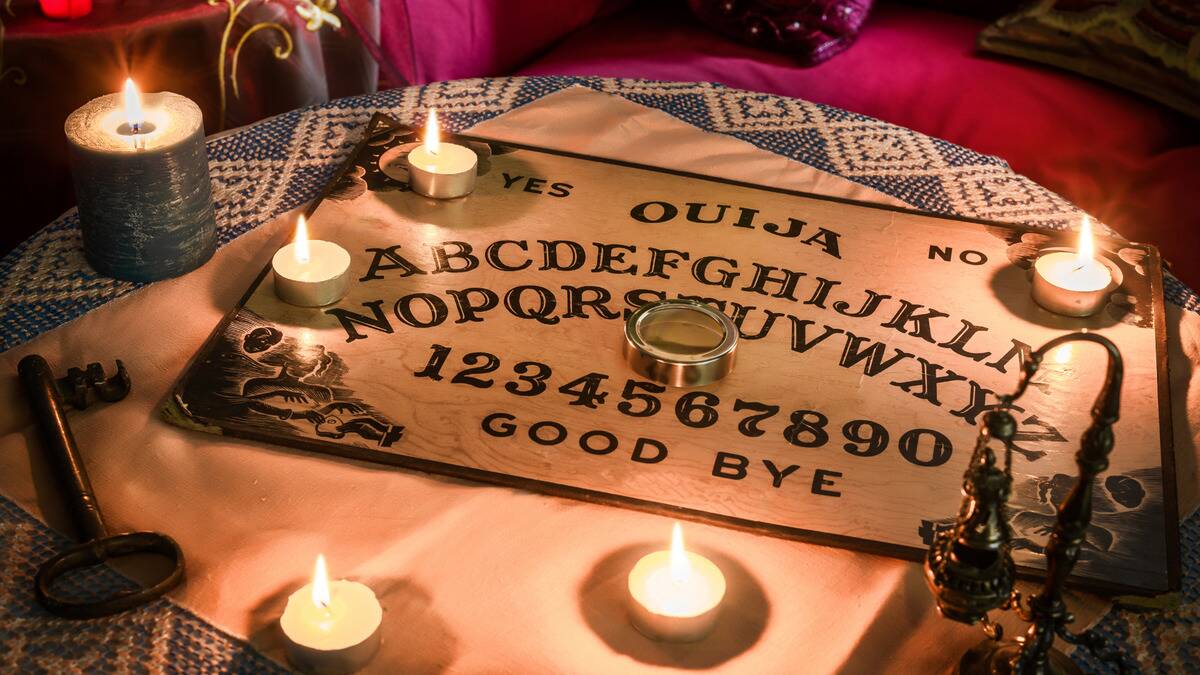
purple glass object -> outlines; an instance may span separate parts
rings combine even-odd
[[[857,38],[874,0],[688,0],[693,12],[708,25],[737,40],[761,47],[790,53],[806,65],[816,65],[843,51]]]

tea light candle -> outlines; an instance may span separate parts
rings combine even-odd
[[[341,299],[347,292],[349,281],[350,255],[344,248],[332,242],[308,239],[306,220],[302,214],[298,221],[294,241],[277,250],[272,260],[275,294],[283,301],[293,305],[305,307],[317,307],[331,304]]]
[[[670,550],[650,553],[639,560],[628,577],[630,615],[633,625],[648,638],[676,642],[692,642],[700,640],[710,633],[715,623],[720,605],[726,590],[725,578],[717,566],[707,558],[684,549],[680,524],[675,522]]]
[[[201,110],[192,100],[170,92],[145,94],[144,100],[131,79],[126,81],[124,92],[98,97],[71,113],[65,123],[85,256],[96,271],[113,278],[143,282],[178,276],[200,266],[214,254],[217,240]]]
[[[410,152],[408,156],[410,188],[419,194],[438,199],[449,199],[466,196],[473,191],[476,178],[477,157],[474,151],[464,146],[440,141],[436,110],[430,109],[423,144]]]
[[[1119,272],[1111,262],[1095,256],[1090,220],[1084,216],[1077,249],[1049,249],[1035,261],[1032,288],[1033,299],[1042,307],[1057,314],[1075,317],[1085,317],[1096,313],[1107,303],[1109,295],[1118,284]]]
[[[285,639],[287,656],[292,665],[303,672],[332,675],[348,674],[361,669],[372,659],[380,644],[379,630],[382,620],[382,609],[374,593],[364,584],[343,580],[329,582],[324,555],[318,555],[312,583],[303,586],[289,597],[280,624]]]

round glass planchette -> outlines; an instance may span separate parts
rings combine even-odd
[[[627,361],[634,371],[659,383],[677,387],[701,386],[717,381],[730,373],[733,369],[738,338],[737,328],[727,316],[705,303],[686,299],[666,299],[643,305],[627,319],[625,333],[625,353]]]

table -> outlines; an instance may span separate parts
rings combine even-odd
[[[304,582],[316,551],[325,551],[333,574],[365,581],[379,593],[385,609],[384,648],[372,667],[379,672],[505,672],[662,670],[676,668],[771,672],[803,663],[808,671],[927,671],[943,667],[979,638],[978,631],[937,618],[916,564],[698,525],[688,527],[693,544],[718,553],[740,589],[719,639],[691,648],[656,645],[635,635],[616,606],[623,575],[639,545],[660,541],[667,521],[654,516],[349,462],[338,462],[274,447],[189,433],[164,424],[154,413],[187,361],[289,231],[284,214],[315,197],[374,110],[414,123],[426,105],[437,106],[450,126],[482,135],[854,198],[1061,227],[1079,218],[1070,204],[1008,170],[1002,161],[854,114],[796,100],[699,84],[579,78],[509,78],[442,83],[346,100],[286,114],[209,142],[222,248],[210,264],[190,276],[145,288],[96,277],[83,264],[74,215],[63,216],[0,262],[2,366],[13,374],[19,357],[36,350],[63,368],[81,361],[125,359],[136,385],[129,401],[72,414],[72,422],[112,529],[156,529],[175,535],[189,556],[189,583],[170,598],[123,618],[68,625],[39,611],[31,599],[31,570],[63,540],[40,523],[62,524],[22,406],[8,405],[0,415],[1,609],[18,629],[0,632],[0,667],[181,666],[236,671],[279,669],[281,641],[273,625],[288,594]],[[1112,610],[1096,596],[1076,595],[1071,602],[1084,623],[1100,616],[1101,631],[1121,638],[1146,670],[1185,669],[1198,663],[1196,652],[1198,518],[1184,526],[1184,604],[1145,617]],[[1168,279],[1168,317],[1182,514],[1195,510],[1200,348],[1200,298]],[[100,570],[93,583],[124,583],[116,572]],[[0,384],[9,403],[18,398],[14,376]],[[1080,664],[1101,668],[1088,654],[1078,654]]]

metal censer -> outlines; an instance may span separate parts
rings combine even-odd
[[[1123,365],[1119,350],[1111,341],[1094,333],[1074,333],[1055,338],[1033,352],[1023,366],[1016,392],[1000,399],[999,405],[984,416],[975,449],[964,477],[964,500],[954,526],[937,534],[925,561],[925,575],[941,616],[968,624],[981,623],[988,638],[962,656],[957,671],[963,673],[1075,673],[1081,670],[1061,652],[1052,647],[1056,637],[1090,649],[1111,660],[1103,640],[1093,632],[1073,633],[1067,627],[1074,620],[1063,599],[1064,584],[1077,560],[1092,513],[1093,481],[1106,468],[1113,445],[1112,425],[1118,420]],[[1092,410],[1092,423],[1083,435],[1076,459],[1080,474],[1075,485],[1058,509],[1057,522],[1045,549],[1046,577],[1042,587],[1023,607],[1019,591],[1014,590],[1015,568],[1011,555],[1011,536],[1006,509],[1011,487],[1012,441],[1017,431],[1017,422],[1009,411],[1013,402],[1022,396],[1047,352],[1071,341],[1089,341],[1103,346],[1108,353],[1106,379]],[[989,610],[1015,610],[1022,619],[1031,623],[1023,639],[1004,641],[1001,628],[987,617]],[[999,466],[992,440],[1003,447],[1003,467]]]

